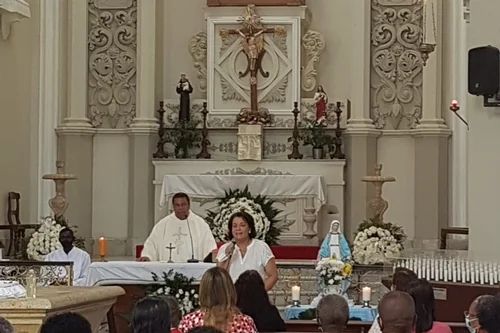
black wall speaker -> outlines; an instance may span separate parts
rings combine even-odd
[[[499,92],[500,84],[500,51],[498,48],[491,46],[485,46],[474,48],[469,50],[468,67],[468,90],[469,94],[487,96],[495,95]]]

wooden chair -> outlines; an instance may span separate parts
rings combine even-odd
[[[20,194],[16,192],[8,192],[8,199],[7,224],[3,225],[0,225],[0,230],[9,230],[9,247],[7,252],[7,256],[15,256],[21,252],[21,246],[22,242],[25,237],[26,230],[34,229],[38,229],[40,225],[38,224],[22,224],[20,220]]]
[[[441,236],[440,249],[446,249],[447,247],[447,236],[450,235],[469,235],[469,231],[468,227],[452,227],[448,228],[442,228],[441,231]]]

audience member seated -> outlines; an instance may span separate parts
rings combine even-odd
[[[451,328],[445,323],[435,321],[435,302],[434,291],[431,284],[426,279],[418,279],[409,283],[407,287],[407,293],[413,298],[416,311],[416,322],[415,333],[452,333]]]
[[[236,304],[236,291],[230,275],[225,269],[218,267],[213,267],[205,272],[201,280],[199,288],[199,296],[200,310],[195,311],[187,315],[182,318],[179,327],[180,331],[184,333],[195,327],[202,326],[211,326],[228,333],[251,333],[258,332],[251,317],[241,313]]]
[[[2,317],[0,317],[0,333],[15,333],[14,329],[12,325],[9,321]]]
[[[379,317],[378,323],[382,333],[410,333],[414,331],[416,319],[414,302],[412,298],[408,293],[400,291],[391,291],[383,296],[378,306]]]
[[[223,332],[216,328],[209,326],[202,326],[198,327],[195,327],[189,330],[187,333],[223,333]]]
[[[475,299],[471,304],[468,311],[465,314],[465,321],[467,327],[471,333],[500,333],[500,299],[497,297],[489,295],[483,295]]]
[[[171,328],[171,320],[169,307],[166,301],[159,297],[146,297],[138,302],[133,309],[130,325],[132,333],[161,333],[170,332]]]
[[[92,333],[91,325],[83,316],[77,313],[67,312],[58,314],[57,314],[48,318],[42,325],[40,329],[40,333],[69,333],[67,332],[76,333]]]
[[[253,320],[259,332],[285,332],[285,324],[278,310],[270,301],[269,296],[265,288],[264,282],[260,274],[254,270],[249,270],[240,275],[235,284],[237,299],[237,305],[243,314],[250,316]]]
[[[412,271],[406,268],[401,267],[397,267],[392,277],[392,282],[391,291],[401,291],[405,292],[409,283],[414,280],[418,278],[416,274]],[[368,333],[380,333],[381,331],[378,322],[378,316],[373,323]]]
[[[73,262],[73,284],[76,286],[80,286],[85,284],[86,277],[91,263],[90,255],[86,252],[74,246],[74,242],[75,238],[72,230],[68,228],[63,228],[59,234],[59,241],[63,247],[51,252],[46,256],[45,261],[62,261]]]
[[[266,290],[271,290],[278,280],[278,272],[274,255],[268,245],[263,241],[255,238],[256,234],[255,223],[253,217],[249,214],[245,212],[237,212],[230,217],[228,225],[228,234],[227,238],[233,240],[223,245],[219,250],[216,258],[217,266],[224,268],[228,271],[234,283],[242,273],[248,270],[257,270],[261,275],[265,284]]]
[[[161,297],[165,300],[169,307],[170,311],[171,329],[171,333],[180,333],[180,330],[178,329],[179,325],[182,315],[179,304],[177,300],[174,296],[168,295]]]
[[[339,295],[327,295],[320,300],[316,309],[316,318],[321,331],[324,333],[341,333],[346,327],[349,320],[349,307],[345,298]]]

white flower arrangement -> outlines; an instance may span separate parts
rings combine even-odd
[[[387,262],[387,258],[398,256],[403,248],[402,240],[405,238],[404,233],[402,238],[400,234],[400,240],[397,239],[397,235],[392,234],[390,230],[373,225],[358,232],[354,240],[353,255],[355,262],[366,265],[383,263]]]
[[[148,295],[156,296],[169,295],[176,298],[183,316],[199,308],[199,296],[193,286],[195,282],[195,278],[189,278],[183,274],[170,270],[167,272],[163,272],[161,279],[156,273],[152,273],[153,280],[162,284],[162,285],[151,291]]]
[[[264,212],[261,206],[253,200],[245,197],[239,198],[231,198],[220,206],[220,210],[215,216],[212,223],[212,232],[217,242],[218,241],[227,241],[229,218],[236,212],[244,211],[253,217],[255,225],[257,239],[265,240],[266,235],[271,226],[271,223]]]
[[[318,275],[323,282],[325,286],[339,285],[341,281],[346,279],[350,276],[352,269],[351,265],[335,259],[333,258],[323,258],[318,262],[316,267],[316,271]]]
[[[183,316],[189,313],[198,308],[198,298],[199,296],[194,289],[189,290],[179,289],[176,290],[173,288],[165,286],[166,287],[161,287],[152,294],[157,296],[164,295],[169,295],[173,296],[177,299],[181,311]]]
[[[63,226],[57,223],[56,220],[51,217],[47,217],[43,219],[42,218],[40,228],[32,234],[27,247],[27,254],[30,259],[37,260],[43,260],[46,255],[55,250],[61,247],[59,240],[59,233]]]

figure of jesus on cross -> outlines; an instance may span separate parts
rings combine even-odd
[[[271,33],[278,35],[282,35],[286,34],[285,28],[281,26],[266,28],[262,24],[260,16],[255,13],[255,5],[248,5],[244,13],[240,18],[238,22],[242,25],[242,29],[220,29],[220,35],[223,36],[233,35],[238,34],[241,38],[241,43],[248,60],[247,67],[244,72],[239,72],[240,79],[250,74],[250,108],[242,108],[237,119],[237,123],[248,124],[266,124],[270,122],[270,116],[267,109],[258,107],[257,84],[257,74],[260,73],[264,77],[268,77],[269,73],[263,70],[262,65],[263,56],[265,52],[264,45],[264,34]]]

